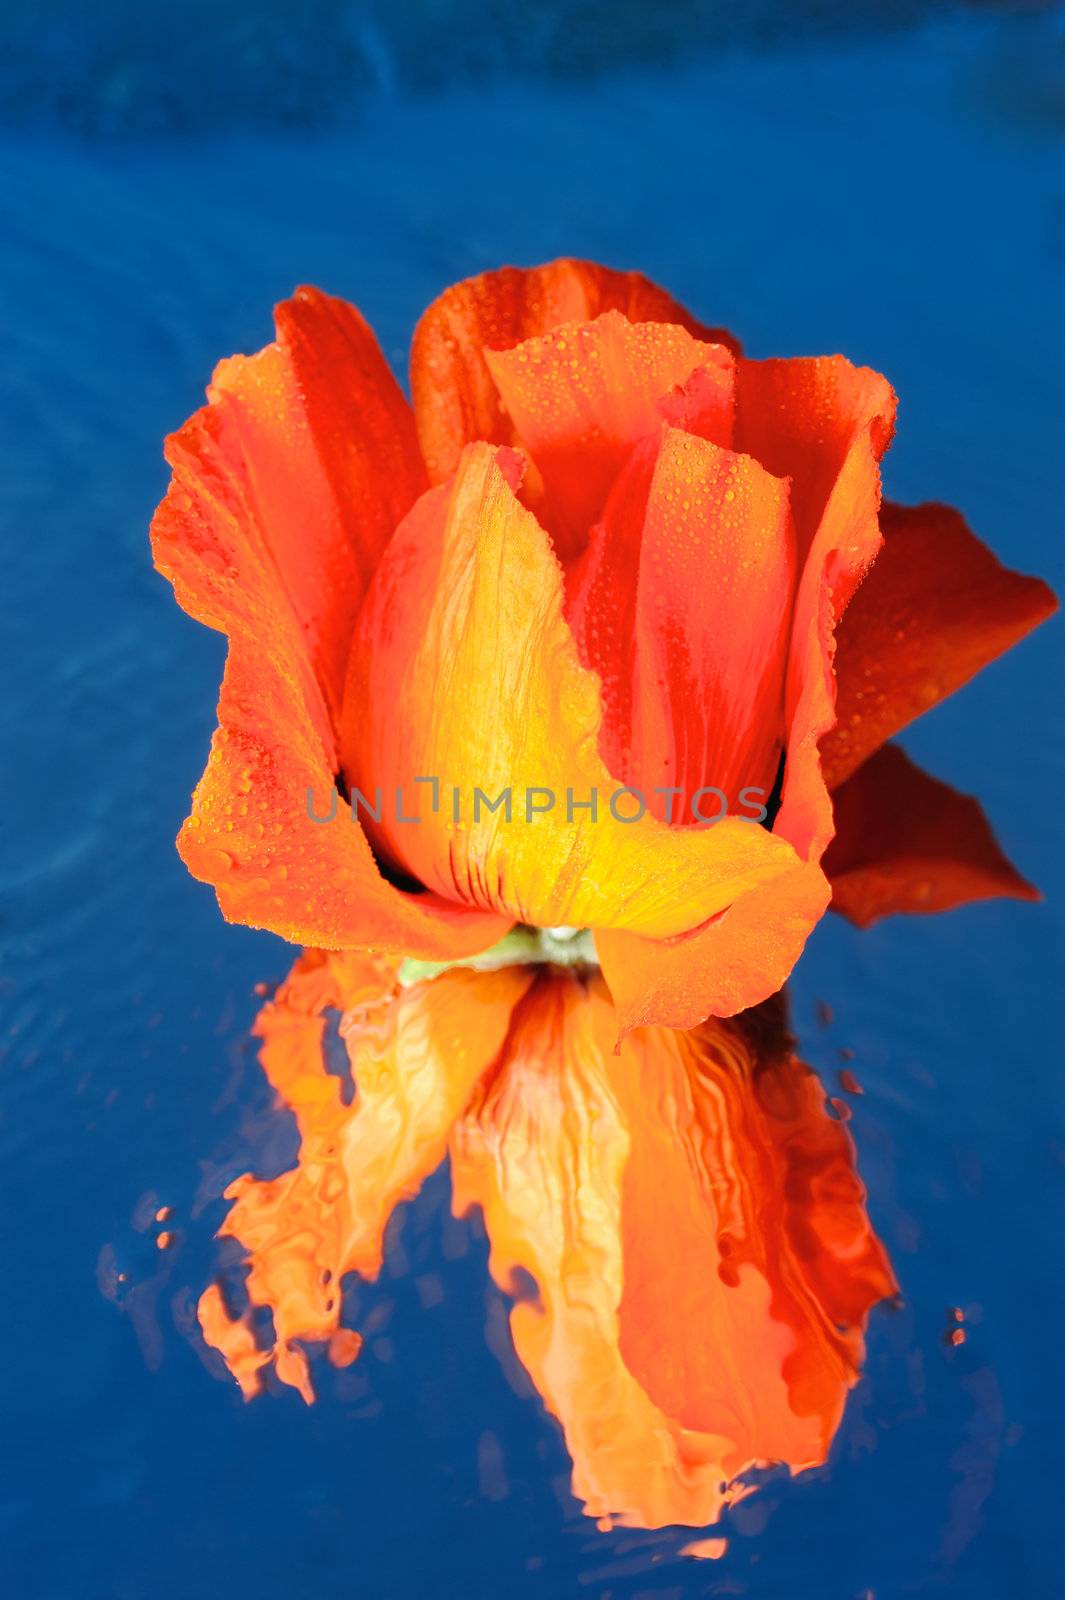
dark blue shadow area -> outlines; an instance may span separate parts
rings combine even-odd
[[[283,0],[186,0],[164,19],[140,0],[114,0],[92,7],[75,0],[38,0],[34,7],[0,7],[0,125],[64,128],[89,138],[120,139],[166,134],[201,135],[234,128],[319,129],[359,122],[382,93],[431,90],[498,77],[587,81],[621,66],[687,62],[735,47],[769,46],[906,29],[923,20],[968,8],[987,11],[989,0],[746,0],[742,7],[716,0],[526,0],[519,6],[502,0]],[[990,0],[992,13],[1040,12],[1045,0]]]
[[[171,843],[208,749],[224,647],[181,614],[150,566],[145,529],[167,481],[159,444],[197,405],[215,359],[270,338],[270,305],[305,280],[358,302],[399,369],[418,312],[447,282],[492,265],[577,253],[648,271],[709,322],[731,326],[754,355],[842,351],[887,373],[903,400],[885,481],[893,498],[955,503],[1004,560],[1062,587],[1062,125],[1046,87],[1055,18],[991,24],[965,16],[931,28],[572,83],[478,79],[428,100],[373,94],[351,126],[323,133],[231,132],[186,142],[80,144],[60,132],[4,136],[0,151],[5,346],[4,592],[3,1067],[0,1133],[4,1458],[0,1568],[14,1600],[193,1600],[585,1595],[600,1600],[737,1594],[776,1600],[938,1595],[977,1600],[1037,1600],[1060,1593],[1057,1488],[1065,1410],[1058,1368],[1065,1111],[1061,1061],[1060,629],[1051,623],[903,741],[934,774],[982,798],[1008,853],[1047,893],[1046,905],[994,904],[857,933],[831,920],[814,937],[792,988],[804,1048],[831,1088],[845,1046],[865,1089],[852,1121],[873,1218],[894,1256],[906,1304],[873,1316],[868,1364],[826,1469],[772,1484],[732,1513],[728,1556],[713,1566],[680,1561],[673,1534],[598,1533],[567,1495],[568,1463],[557,1431],[507,1362],[504,1308],[488,1284],[481,1231],[448,1219],[443,1176],[402,1215],[382,1278],[359,1302],[375,1331],[354,1368],[317,1373],[322,1399],[309,1410],[287,1390],[244,1406],[192,1336],[193,1302],[213,1269],[222,1185],[242,1170],[276,1171],[292,1157],[292,1127],[272,1114],[247,1036],[258,982],[282,977],[291,953],[271,937],[223,925],[210,891],[188,879]],[[947,1305],[967,1307],[969,1342],[952,1352],[941,1342]],[[160,1254],[147,1223],[156,1204],[173,1206],[174,1249]],[[819,998],[836,1011],[829,1031],[814,1023]]]

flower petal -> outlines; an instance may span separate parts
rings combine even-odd
[[[328,711],[338,712],[353,623],[365,585],[391,532],[425,486],[411,412],[368,326],[354,307],[309,287],[275,309],[277,340],[252,357],[235,356],[217,366],[208,391],[209,403],[166,443],[175,478],[152,527],[156,565],[173,581],[179,602],[197,619],[227,633],[233,620],[253,622],[264,603],[291,615]]]
[[[872,752],[921,714],[957,690],[989,662],[1008,649],[1057,608],[1056,599],[1044,582],[1007,570],[970,530],[958,512],[934,503],[908,508],[886,504],[880,515],[885,544],[839,626],[836,662],[838,722],[821,743],[822,761],[830,788],[846,780]]]
[[[602,511],[610,487],[635,444],[661,430],[662,406],[698,372],[713,391],[719,430],[716,442],[727,446],[731,439],[733,400],[733,356],[725,347],[701,343],[680,326],[661,323],[629,323],[619,311],[609,311],[590,322],[570,322],[504,351],[485,350],[486,364],[519,439],[538,468],[544,487],[545,520],[563,560],[582,550],[590,527]],[[705,428],[711,408],[704,396],[699,414]]]
[[[411,383],[419,440],[432,483],[442,482],[456,470],[464,445],[479,440],[509,445],[518,442],[512,423],[500,406],[498,393],[485,364],[484,350],[504,350],[567,322],[590,321],[606,311],[617,310],[631,322],[675,323],[700,339],[738,351],[737,343],[724,331],[703,326],[663,290],[639,273],[617,271],[590,262],[565,258],[530,269],[506,268],[476,276],[449,287],[425,312],[414,334],[411,363]]]
[[[307,289],[277,311],[278,341],[251,358],[234,357],[217,368],[206,405],[166,445],[174,477],[152,527],[154,559],[188,613],[229,636],[230,647],[211,756],[178,845],[192,875],[213,884],[228,919],[268,928],[295,942],[334,947],[368,942],[441,957],[470,952],[499,937],[498,919],[477,918],[398,891],[381,878],[365,839],[342,802],[331,825],[318,826],[308,817],[308,793],[320,815],[328,810],[339,765],[335,727],[354,618],[370,570],[395,525],[421,488],[422,474],[409,411],[366,325],[353,308]]]
[[[422,822],[406,827],[387,806],[376,831],[381,849],[435,892],[539,926],[621,927],[660,937],[687,931],[725,908],[744,890],[780,877],[795,861],[790,847],[753,824],[730,817],[708,829],[670,829],[649,817],[621,822],[608,804],[618,787],[596,749],[601,715],[598,679],[580,665],[574,640],[563,614],[562,574],[543,529],[517,499],[499,464],[514,471],[514,457],[485,444],[468,448],[453,484],[432,491],[421,500],[389,546],[359,619],[345,708],[345,770],[353,789],[411,792],[413,778],[437,776],[441,787],[439,810],[429,815],[429,793],[422,791]],[[473,808],[475,787],[493,800],[510,789],[513,815]],[[538,790],[546,797],[541,814],[528,810],[528,795]],[[617,807],[620,816],[635,816],[637,803],[630,795]],[[576,808],[597,792],[598,816]],[[459,795],[456,821],[452,789]]]
[[[257,1019],[263,1069],[282,1103],[295,1113],[301,1139],[298,1166],[271,1180],[240,1176],[225,1192],[233,1202],[219,1235],[238,1239],[247,1251],[249,1302],[272,1311],[275,1345],[256,1352],[245,1317],[230,1319],[217,1284],[201,1297],[200,1316],[208,1340],[220,1350],[247,1395],[259,1390],[258,1369],[273,1360],[283,1382],[296,1376],[307,1400],[313,1398],[306,1361],[295,1340],[328,1340],[342,1364],[351,1359],[358,1338],[340,1329],[342,1276],[350,1271],[372,1280],[380,1268],[385,1227],[397,1204],[412,1197],[444,1157],[448,1135],[480,1076],[502,1048],[513,1008],[533,981],[530,967],[478,973],[457,969],[402,991],[396,984],[396,965],[365,954],[328,955],[310,950],[298,960],[285,983]],[[340,1030],[355,1086],[353,1102],[345,1104],[340,1077],[328,1071],[325,1040],[330,1013],[344,1012]]]
[[[896,399],[885,379],[873,370],[855,366],[841,356],[742,361],[737,364],[735,448],[752,455],[776,476],[791,478],[791,504],[799,541],[800,560],[805,556],[821,523],[847,458],[857,439],[867,433],[873,457],[878,461],[891,443]],[[860,561],[869,559],[863,549]]]
[[[453,1138],[451,1156],[456,1212],[482,1207],[491,1247],[490,1268],[498,1285],[518,1297],[510,1318],[516,1351],[563,1430],[574,1465],[573,1488],[588,1513],[639,1526],[707,1523],[744,1490],[733,1482],[748,1466],[776,1459],[797,1470],[823,1460],[862,1357],[862,1332],[869,1307],[896,1287],[882,1250],[869,1228],[847,1131],[827,1116],[816,1079],[788,1054],[771,1019],[757,1015],[685,1036],[665,1030],[639,1030],[613,1052],[616,1021],[600,980],[548,972],[520,1002],[499,1069],[481,1084]]]
[[[835,793],[836,835],[824,857],[824,867],[832,882],[834,908],[862,928],[889,914],[904,912],[937,912],[976,900],[1001,897],[1036,900],[1039,892],[1019,874],[1002,852],[978,802],[940,782],[913,764],[898,745],[881,746]]]
[[[810,933],[830,905],[831,888],[819,864],[796,857],[790,868],[778,878],[744,893],[724,912],[687,935],[656,941],[629,932],[605,931],[596,934],[596,948],[615,1003],[622,1032],[646,1024],[690,1029],[708,1017],[730,1017],[762,1001],[782,987],[799,959]]]
[[[802,564],[792,623],[785,696],[788,737],[781,805],[773,825],[774,836],[787,840],[797,852],[787,875],[773,885],[756,886],[725,913],[691,935],[650,946],[648,940],[614,932],[597,937],[597,947],[624,1029],[646,1022],[688,1028],[705,1016],[729,1016],[761,1001],[783,984],[829,899],[829,886],[818,862],[833,832],[831,803],[821,772],[818,742],[834,721],[833,636],[835,622],[878,549],[879,457],[890,438],[895,398],[883,378],[838,359],[738,364],[736,445],[756,456],[774,475],[791,476],[790,502]]]
[[[753,460],[671,427],[652,446],[640,451],[619,479],[573,580],[569,614],[583,659],[602,678],[605,717],[600,746],[611,769],[646,792],[676,787],[680,795],[658,795],[655,813],[682,824],[694,820],[690,797],[702,787],[713,784],[727,799],[729,812],[751,816],[759,802],[741,812],[741,789],[754,788],[768,801],[784,743],[784,677],[795,577],[787,485]],[[713,814],[720,801],[703,799],[703,811]]]
[[[793,452],[802,447],[812,448],[816,469],[792,480],[791,503],[800,553],[807,548],[793,618],[786,693],[788,741],[782,799],[774,830],[789,840],[807,861],[818,860],[833,833],[832,809],[820,764],[819,740],[835,721],[834,627],[879,549],[880,459],[891,438],[896,404],[894,393],[883,377],[834,357],[813,361],[753,364],[768,370],[754,380],[744,371],[739,431],[759,435],[759,460],[767,450],[776,472],[798,467]],[[788,424],[754,419],[747,409],[755,402],[791,407]],[[804,435],[811,429],[816,447]]]

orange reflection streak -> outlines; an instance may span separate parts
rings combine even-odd
[[[246,1174],[227,1187],[226,1197],[236,1200],[219,1233],[237,1238],[247,1249],[249,1301],[272,1311],[275,1340],[272,1356],[277,1376],[311,1397],[305,1366],[292,1364],[293,1340],[330,1340],[340,1327],[340,1278],[351,1270],[372,1279],[380,1268],[384,1230],[395,1205],[412,1196],[445,1155],[447,1136],[480,1075],[502,1046],[512,1008],[533,979],[528,967],[481,974],[458,969],[404,991],[396,981],[398,962],[356,953],[306,952],[256,1022],[264,1071],[282,1102],[295,1113],[301,1140],[298,1167],[264,1183]],[[219,1349],[248,1397],[259,1390],[258,1368],[248,1366],[249,1318],[229,1319],[216,1285],[201,1298],[198,1314],[208,1342]],[[340,1080],[327,1071],[323,1048],[327,1010],[343,1009],[341,1028],[357,1090],[352,1104],[344,1105]],[[331,1354],[346,1365],[352,1358],[350,1340],[331,1343]]]
[[[359,1335],[340,1326],[340,1277],[377,1275],[387,1217],[451,1151],[455,1212],[483,1209],[495,1282],[516,1296],[510,1322],[517,1353],[562,1429],[573,1461],[573,1488],[589,1515],[637,1526],[706,1525],[748,1490],[741,1477],[753,1466],[780,1461],[796,1472],[824,1460],[861,1364],[868,1309],[897,1288],[886,1254],[870,1228],[848,1129],[828,1114],[819,1080],[793,1054],[780,1002],[688,1032],[637,1028],[614,1054],[618,1020],[600,974],[542,966],[476,972],[456,969],[404,990],[392,960],[308,952],[256,1022],[266,1075],[299,1122],[299,1166],[269,1183],[243,1176],[226,1191],[235,1202],[222,1229],[248,1250],[248,1299],[273,1313],[274,1345],[262,1349],[249,1311],[234,1319],[215,1285],[200,1298],[200,1323],[248,1398],[259,1391],[264,1366],[313,1399],[303,1340],[326,1341],[337,1365],[357,1358]],[[322,1046],[328,1009],[337,1008],[356,1087],[350,1106],[326,1064]]]
[[[755,1462],[780,1461],[797,1470],[823,1461],[862,1357],[862,1330],[869,1307],[897,1287],[882,1248],[870,1230],[848,1133],[827,1115],[817,1078],[791,1055],[778,1005],[682,1034],[662,1029],[637,1029],[613,1055],[616,1024],[605,984],[554,973],[540,980],[516,1013],[507,1067],[483,1087],[451,1143],[456,1210],[480,1204],[491,1242],[493,1277],[507,1288],[519,1269],[535,1279],[541,1299],[517,1303],[510,1318],[517,1352],[564,1431],[574,1463],[574,1490],[590,1514],[642,1526],[711,1523],[736,1489],[721,1490]]]

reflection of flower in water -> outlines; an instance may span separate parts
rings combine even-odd
[[[275,1343],[260,1349],[248,1313],[233,1318],[217,1285],[200,1299],[200,1323],[249,1398],[259,1391],[264,1366],[313,1399],[304,1341],[327,1341],[330,1358],[344,1366],[358,1354],[358,1334],[340,1327],[342,1276],[377,1274],[389,1214],[450,1154],[456,1212],[483,1208],[495,1281],[517,1297],[510,1320],[517,1353],[563,1428],[574,1466],[573,1488],[590,1514],[636,1525],[705,1524],[744,1490],[737,1477],[753,1465],[781,1461],[796,1471],[823,1461],[861,1364],[866,1313],[896,1287],[884,1250],[870,1228],[847,1129],[827,1113],[819,1080],[793,1056],[779,1003],[684,1033],[637,1028],[614,1054],[617,1020],[602,978],[593,969],[527,965],[486,972],[458,968],[403,988],[397,962],[361,955],[308,952],[257,1020],[264,1070],[299,1124],[299,1166],[270,1181],[241,1177],[227,1193],[235,1201],[222,1229],[247,1249],[249,1301],[272,1312]],[[350,1105],[324,1054],[329,1012],[339,1011],[356,1090]]]

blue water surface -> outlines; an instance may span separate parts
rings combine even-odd
[[[0,1198],[3,1457],[0,1571],[12,1600],[386,1600],[562,1596],[846,1600],[917,1595],[1029,1600],[1060,1595],[1061,1319],[1065,1097],[1062,1085],[1060,628],[1052,623],[905,737],[929,770],[982,799],[1006,849],[1048,901],[971,906],[943,918],[898,920],[861,935],[830,918],[814,937],[791,988],[804,1051],[831,1088],[845,1047],[865,1088],[852,1120],[871,1211],[903,1282],[902,1309],[873,1313],[867,1367],[825,1469],[773,1482],[729,1517],[729,1553],[714,1565],[680,1560],[678,1535],[595,1531],[568,1494],[568,1462],[557,1430],[508,1360],[504,1302],[488,1282],[481,1228],[449,1219],[443,1174],[401,1215],[380,1283],[360,1295],[378,1333],[350,1371],[316,1370],[321,1399],[309,1409],[289,1390],[246,1405],[195,1336],[194,1300],[213,1272],[223,1184],[247,1167],[274,1172],[293,1158],[293,1128],[271,1109],[247,1036],[258,982],[280,979],[292,955],[276,938],[223,924],[210,891],[187,877],[172,844],[208,749],[224,643],[183,616],[150,566],[145,529],[166,483],[160,440],[197,405],[215,359],[269,339],[271,304],[304,280],[357,301],[400,370],[417,313],[446,283],[485,267],[573,253],[643,269],[757,355],[841,351],[888,374],[903,402],[885,480],[893,498],[956,503],[1005,561],[1062,585],[1062,112],[1047,75],[1057,29],[1046,12],[1019,20],[962,15],[898,35],[814,40],[565,83],[499,75],[420,98],[393,91],[384,70],[356,116],[329,131],[238,130],[105,142],[47,128],[0,134],[3,324],[4,813],[0,857],[4,949]],[[951,1351],[941,1339],[948,1305],[966,1307],[968,1343]],[[172,1205],[176,1248],[156,1251],[149,1217]],[[445,1298],[423,1308],[415,1280],[438,1272]]]

